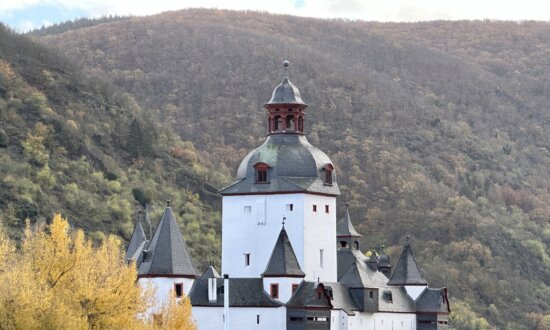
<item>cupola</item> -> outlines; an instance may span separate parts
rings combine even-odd
[[[289,80],[288,73],[289,62],[286,59],[283,63],[284,73],[283,80],[274,90],[271,99],[264,106],[268,111],[268,134],[303,134],[304,130],[304,119],[305,115],[304,110],[308,107],[301,98],[298,88]]]

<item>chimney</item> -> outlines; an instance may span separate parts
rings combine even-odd
[[[215,303],[217,300],[217,279],[215,278],[208,278],[208,298],[210,303]]]
[[[229,330],[229,292],[229,276],[228,274],[224,274],[224,330]]]

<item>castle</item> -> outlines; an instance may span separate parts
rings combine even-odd
[[[289,81],[285,60],[285,73],[281,83],[274,90],[271,98],[265,105],[268,115],[268,135],[265,142],[246,156],[240,164],[234,183],[222,190],[222,277],[211,265],[200,276],[195,268],[169,202],[153,234],[148,236],[138,220],[126,253],[127,260],[134,260],[138,268],[138,283],[142,285],[149,283],[156,287],[156,299],[160,306],[172,291],[179,297],[189,295],[198,329],[330,329],[341,330],[364,329],[448,329],[449,306],[446,288],[430,288],[419,269],[408,237],[393,271],[388,255],[373,253],[368,258],[360,250],[360,234],[355,230],[347,209],[341,221],[336,220],[336,199],[340,193],[336,178],[336,169],[327,155],[309,143],[304,133],[307,104],[302,100],[298,88]]]

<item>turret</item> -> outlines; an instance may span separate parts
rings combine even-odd
[[[381,248],[380,254],[378,258],[378,270],[384,274],[388,279],[391,277],[391,265],[389,256],[386,255],[384,251],[384,245],[382,245]]]
[[[337,243],[338,249],[348,249],[359,250],[360,246],[359,242],[362,235],[357,232],[354,227],[349,214],[349,203],[346,203],[346,207],[345,216],[338,222],[337,227]]]
[[[423,292],[427,285],[427,282],[422,276],[421,272],[417,264],[413,251],[409,242],[410,236],[408,236],[402,252],[388,284],[396,286],[404,286],[410,297],[414,300]]]
[[[173,290],[178,298],[182,297],[190,291],[194,280],[197,274],[181,231],[168,201],[161,219],[148,246],[143,250],[142,261],[138,269],[138,281],[145,286],[150,285],[156,288],[157,307],[161,306],[166,300],[170,291]]]
[[[303,134],[304,130],[304,119],[305,115],[304,110],[308,107],[302,100],[298,88],[288,80],[288,70],[289,62],[285,60],[283,64],[285,72],[282,82],[274,89],[271,99],[264,106],[268,111],[268,134]]]
[[[272,298],[281,302],[285,303],[291,298],[299,284],[301,283],[305,275],[300,266],[289,239],[283,223],[283,226],[271,254],[271,256],[265,270],[262,274],[264,286],[264,290],[269,293]]]

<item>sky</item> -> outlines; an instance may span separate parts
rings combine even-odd
[[[372,21],[394,21],[408,22],[432,20],[485,19],[508,20],[537,20],[550,21],[550,0],[544,0],[158,0],[154,1],[148,0],[0,0],[0,22],[7,24],[19,32],[26,32],[32,29],[82,17],[97,17],[109,15],[151,15],[165,11],[189,8],[211,8],[264,11],[274,13],[323,18],[339,18]]]

